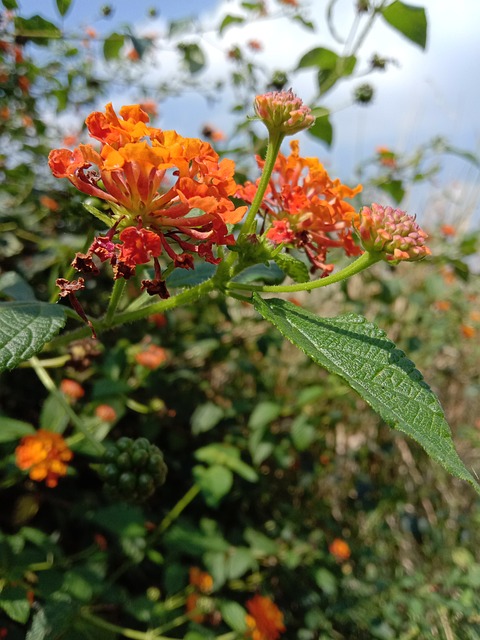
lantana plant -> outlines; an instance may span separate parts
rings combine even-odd
[[[316,118],[291,90],[267,93],[255,98],[255,116],[269,131],[266,158],[256,158],[261,175],[241,185],[236,181],[234,161],[220,157],[208,142],[149,126],[149,115],[138,105],[123,106],[117,114],[110,103],[103,112],[94,112],[86,119],[87,132],[96,143],[50,151],[49,165],[54,177],[68,180],[87,197],[86,210],[107,226],[72,257],[71,271],[56,279],[60,297],[71,304],[2,302],[4,333],[12,330],[12,338],[0,356],[1,368],[11,368],[28,358],[37,375],[63,409],[75,432],[66,442],[60,435],[43,430],[25,434],[17,449],[17,466],[33,480],[54,488],[76,461],[69,447],[85,440],[96,457],[92,464],[113,500],[147,501],[169,479],[161,450],[143,437],[114,439],[106,419],[101,430],[87,428],[75,413],[74,396],[56,388],[39,354],[44,348],[50,353],[88,335],[101,342],[103,334],[115,327],[193,304],[212,293],[246,303],[316,363],[342,378],[391,426],[414,438],[432,458],[480,492],[480,486],[458,457],[440,403],[411,361],[375,325],[356,313],[326,319],[276,295],[306,292],[344,282],[383,260],[393,267],[401,262],[422,260],[430,255],[426,234],[409,213],[373,202],[358,209],[352,200],[362,192],[361,184],[351,188],[330,177],[318,158],[300,156],[300,144],[293,139],[288,156],[280,151],[284,139],[312,126]],[[243,633],[223,637],[277,640],[286,630],[282,613],[268,596],[257,594],[247,601]],[[210,576],[192,569],[186,604],[186,620],[215,622],[217,610]],[[90,317],[88,305],[82,302],[82,291],[105,271],[112,280],[111,298],[102,317]],[[152,541],[158,538],[200,490],[196,484],[152,533]],[[169,354],[155,349],[135,362],[147,370],[160,366]],[[340,563],[350,556],[347,542],[336,538],[330,552]],[[81,325],[61,335],[55,336],[68,319]],[[343,251],[342,268],[337,268],[330,250]],[[132,631],[131,638],[165,637]],[[102,625],[91,612],[84,615]],[[114,408],[106,411],[115,420]],[[276,282],[267,279],[274,271]]]

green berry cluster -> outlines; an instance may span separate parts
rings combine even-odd
[[[145,438],[132,439],[127,437],[121,437],[115,444],[109,445],[102,461],[98,468],[98,472],[104,483],[104,489],[109,498],[120,499],[131,502],[141,502],[147,500],[165,481],[167,473],[167,467],[164,461],[162,452],[158,447],[152,444]]]

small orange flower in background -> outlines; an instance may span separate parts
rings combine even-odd
[[[469,315],[470,319],[474,322],[480,322],[480,311],[472,310]]]
[[[344,561],[348,559],[351,555],[351,551],[349,546],[347,542],[339,538],[335,538],[329,546],[329,552],[339,561]]]
[[[65,135],[62,141],[65,146],[68,147],[76,145],[78,142],[78,136],[74,134],[67,134],[69,135]]]
[[[257,52],[262,50],[263,49],[263,45],[257,40],[250,40],[247,42],[247,46],[253,51]]]
[[[462,324],[461,326],[460,324],[460,330],[463,337],[467,339],[471,339],[475,337],[476,333],[476,329],[470,325],[466,325]]]
[[[245,603],[250,615],[246,615],[246,622],[248,627],[247,638],[254,640],[277,640],[286,629],[283,618],[283,614],[269,597],[256,595]]]
[[[6,106],[4,106],[0,108],[0,119],[3,120],[8,120],[10,117],[10,109]],[[0,81],[1,83],[1,79],[0,77]]]
[[[50,197],[45,195],[41,195],[43,196],[40,196],[39,201],[43,207],[44,207],[48,209],[53,212],[57,211],[59,209],[59,205],[57,201]]]
[[[139,104],[140,108],[144,111],[150,116],[153,117],[157,117],[158,115],[158,111],[157,104],[152,100],[145,100]]]
[[[135,355],[135,361],[142,366],[151,370],[155,370],[165,362],[168,358],[168,354],[166,350],[154,344],[150,344],[143,350]]]
[[[64,395],[73,400],[77,400],[81,398],[85,395],[85,391],[81,385],[77,382],[71,379],[63,379],[60,383],[60,389]]]
[[[226,136],[222,131],[208,124],[203,126],[202,131],[202,136],[214,142],[219,142],[225,140]]]
[[[381,165],[391,168],[395,168],[397,166],[396,155],[395,153],[386,147],[381,146],[376,148],[376,152],[379,157],[379,161]]]
[[[326,263],[328,249],[341,246],[348,256],[362,254],[362,251],[355,243],[352,236],[353,231],[351,221],[355,213],[354,207],[345,198],[352,198],[362,190],[360,185],[352,189],[344,185],[337,179],[333,180],[317,158],[309,157],[304,158],[299,155],[299,144],[297,140],[290,142],[291,153],[288,157],[279,153],[261,209],[271,225],[266,234],[267,238],[275,244],[284,243],[288,246],[304,250],[311,264],[312,273],[319,269],[323,275],[328,275],[333,269],[333,265]],[[252,203],[259,181],[255,184],[248,182],[238,190],[237,195],[246,201]],[[257,156],[258,167],[263,168],[264,162]]]
[[[189,570],[189,584],[197,588],[200,592],[204,594],[208,594],[212,592],[213,588],[213,579],[211,575],[207,572],[202,571],[197,567],[191,567]]]
[[[140,60],[140,56],[138,52],[135,48],[133,48],[129,50],[127,54],[126,54],[128,59],[135,62]]]
[[[436,310],[441,311],[448,311],[451,307],[451,302],[447,300],[437,300],[439,301],[435,301],[434,306]]]
[[[161,313],[156,313],[158,314],[152,314],[152,315],[148,317],[148,321],[155,325],[156,327],[161,328],[167,326],[168,322],[167,316],[166,315]]]
[[[95,414],[98,418],[104,422],[113,422],[117,419],[117,414],[114,408],[107,404],[100,404],[95,409]]]
[[[456,230],[454,226],[446,224],[441,224],[440,229],[441,233],[446,237],[452,237],[456,235]]]
[[[42,429],[40,429],[33,435],[29,435],[22,438],[19,445],[15,450],[16,462],[17,467],[22,470],[29,470],[29,476],[32,481],[41,481],[45,480],[46,485],[51,488],[56,487],[58,483],[58,478],[66,475],[67,471],[67,464],[73,457],[73,453],[68,447],[63,437],[59,434]]]
[[[19,76],[17,82],[18,87],[21,89],[22,93],[27,94],[29,90],[30,86],[30,82],[28,78],[25,76]]]
[[[295,7],[298,7],[299,5],[298,0],[278,0],[281,4],[288,5]]]
[[[92,26],[89,26],[85,27],[85,33],[88,37],[92,39],[97,38],[98,34],[95,28],[91,27]]]

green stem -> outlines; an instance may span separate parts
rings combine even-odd
[[[379,5],[374,8],[363,30],[360,34],[352,48],[350,55],[355,55],[358,51],[362,45],[365,39],[372,27],[375,20],[382,10],[387,3],[388,0],[382,0]]]
[[[157,313],[162,313],[167,310],[172,309],[181,305],[191,303],[207,293],[211,292],[216,288],[216,284],[213,278],[186,290],[179,294],[144,307],[132,310],[126,310],[113,316],[109,322],[104,318],[94,322],[95,330],[99,333],[104,330],[126,323],[136,321]],[[87,327],[81,327],[73,331],[53,339],[48,345],[49,350],[70,344],[71,341],[90,335],[90,329]]]
[[[307,291],[319,288],[345,280],[362,271],[379,261],[382,258],[377,254],[366,252],[355,261],[340,271],[327,277],[317,280],[304,283],[299,283],[292,285],[254,285],[238,283],[233,281],[228,284],[228,288],[232,288],[246,291],[271,292],[281,293]]]
[[[124,627],[108,622],[85,609],[81,611],[81,617],[85,620],[98,627],[112,632],[133,640],[173,640],[175,639],[159,635],[153,631],[144,632]]]
[[[166,631],[168,631],[183,624],[184,624],[190,620],[189,616],[185,614],[178,616],[169,622],[161,626],[154,629],[154,633],[158,633],[160,634]]]
[[[199,485],[195,483],[167,514],[150,537],[149,542],[150,545],[156,541],[170,526],[180,515],[186,507],[190,504],[200,491]]]
[[[125,289],[126,284],[126,280],[124,278],[120,278],[115,280],[104,321],[107,325],[110,325],[114,316],[123,293]]]
[[[94,448],[99,454],[103,454],[105,449],[103,445],[95,439],[85,426],[81,420],[72,409],[66,398],[57,388],[55,384],[36,356],[30,359],[32,367],[35,371],[38,377],[46,389],[52,394],[68,416],[72,424],[85,438]]]
[[[255,231],[255,217],[258,212],[263,201],[263,198],[271,177],[280,148],[284,138],[284,134],[280,133],[270,134],[262,175],[254,198],[252,204],[239,235],[239,240],[243,237]]]

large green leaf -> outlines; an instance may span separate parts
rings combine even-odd
[[[450,430],[438,400],[412,362],[386,337],[384,332],[361,316],[350,314],[334,318],[321,318],[286,301],[275,299],[263,300],[259,295],[254,294],[254,306],[261,315],[276,326],[282,334],[318,364],[343,378],[390,426],[403,432],[417,441],[433,459],[438,462],[453,475],[470,482],[480,494],[480,486],[466,468],[455,450]]]
[[[61,31],[56,25],[48,21],[39,15],[34,15],[29,18],[25,18],[18,16],[14,18],[14,23],[17,35],[18,35],[33,41],[35,44],[47,47],[51,39],[57,39],[61,37]]]
[[[417,44],[425,50],[427,37],[427,20],[425,10],[423,7],[412,6],[404,3],[399,0],[395,0],[394,2],[384,8],[380,12],[388,24],[401,33],[408,39]]]
[[[63,308],[59,305],[40,302],[10,302],[0,303],[0,371],[14,367],[37,353],[47,342],[53,338],[64,325],[66,320]]]

